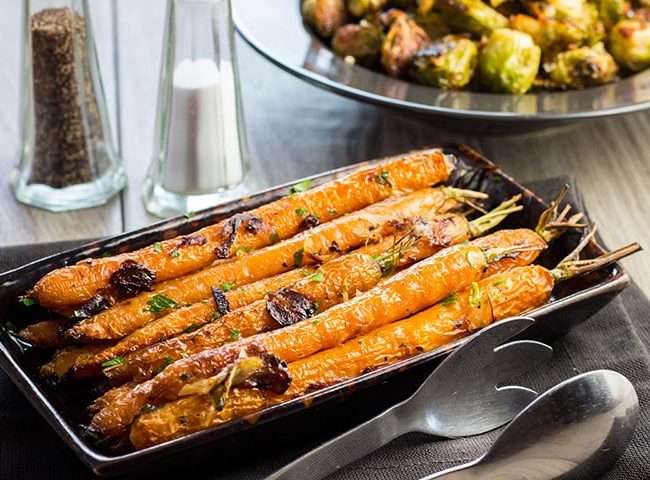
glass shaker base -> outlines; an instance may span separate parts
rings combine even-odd
[[[142,195],[146,210],[150,213],[157,216],[165,218],[183,214],[190,212],[195,212],[207,208],[213,207],[231,200],[239,198],[250,193],[253,189],[250,180],[250,175],[246,175],[243,180],[231,188],[208,193],[182,194],[170,191],[165,189],[161,186],[156,184],[148,177],[143,184],[142,189]]]
[[[102,205],[126,186],[126,175],[120,165],[94,181],[62,188],[55,188],[42,184],[33,184],[27,183],[27,177],[15,168],[11,173],[10,180],[16,199],[22,203],[54,212],[60,212],[93,207]]]

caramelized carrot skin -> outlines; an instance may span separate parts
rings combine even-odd
[[[193,274],[158,284],[154,287],[152,292],[146,292],[116,305],[66,330],[66,336],[74,341],[85,343],[118,339],[126,331],[132,331],[155,319],[156,315],[148,309],[148,302],[156,295],[164,295],[180,304],[197,302],[211,296],[211,287],[234,281],[238,286],[291,270],[298,262],[305,265],[314,264],[319,256],[331,256],[333,246],[336,252],[343,253],[361,245],[370,239],[390,233],[400,227],[399,222],[413,217],[424,216],[446,204],[446,195],[439,189],[425,189],[402,196],[395,197],[332,221],[276,244],[254,251],[228,262],[223,262]]]
[[[123,364],[107,373],[110,378],[120,381],[132,378],[142,382],[154,375],[164,365],[161,359],[165,358],[174,360],[210,348],[214,348],[231,339],[230,328],[241,332],[244,337],[276,328],[275,322],[270,318],[261,305],[254,314],[243,311],[228,317],[232,320],[224,321],[222,326],[212,325],[188,335],[184,335],[150,347],[127,357]],[[403,267],[434,254],[446,246],[461,243],[469,238],[469,227],[466,218],[453,214],[436,215],[423,225],[427,228],[421,232],[423,236],[415,247],[409,250],[398,262],[397,267]],[[365,278],[347,282],[349,287],[364,291],[375,285],[380,279],[379,269],[376,263],[372,267],[366,262],[364,269],[368,272]],[[340,291],[344,283],[339,283],[336,303],[319,293],[306,290],[302,287],[292,288],[321,302],[321,311],[348,297],[352,297],[354,293]],[[370,244],[357,250],[365,259],[370,255],[378,255],[386,252],[394,245],[396,238],[388,237],[375,244]],[[349,254],[349,261],[344,257],[327,264],[323,267],[343,265],[344,262],[350,262],[349,271],[354,272],[360,269],[353,256],[358,254]]]
[[[275,238],[286,239],[296,234],[300,229],[303,218],[295,213],[296,208],[302,208],[326,222],[346,213],[354,211],[385,199],[398,191],[412,191],[427,187],[446,180],[453,169],[453,159],[437,151],[428,150],[390,159],[375,166],[363,168],[345,177],[306,191],[269,203],[247,213],[260,219],[261,225],[248,230],[245,224],[241,225],[229,250],[230,255],[242,247],[256,249],[272,244]],[[107,286],[110,278],[125,260],[134,260],[155,272],[157,281],[169,280],[201,269],[215,260],[215,248],[222,247],[228,219],[204,228],[192,234],[206,240],[202,244],[186,245],[181,237],[165,240],[157,248],[151,247],[107,258],[88,259],[71,266],[62,268],[49,273],[36,284],[30,294],[43,306],[55,309],[83,303]],[[389,181],[376,181],[383,174]],[[171,253],[177,250],[182,254],[175,258]]]
[[[141,408],[147,403],[160,404],[174,400],[184,384],[214,375],[235,359],[245,342],[255,343],[288,362],[294,361],[325,349],[334,347],[357,335],[366,333],[381,326],[406,317],[441,300],[454,291],[460,290],[479,280],[486,266],[486,259],[481,249],[470,245],[461,245],[448,248],[385,281],[379,286],[343,304],[338,305],[311,319],[277,330],[244,339],[214,350],[207,350],[172,364],[155,377],[139,385],[98,413],[91,422],[91,429],[105,436],[112,436],[124,433]]]
[[[261,300],[241,309],[232,312],[218,320],[200,329],[154,345],[126,357],[125,363],[105,374],[112,379],[132,379],[143,381],[153,376],[167,363],[204,350],[218,347],[233,340],[233,331],[243,338],[267,331],[274,330],[280,327],[267,310],[265,301]],[[320,267],[317,280],[310,276],[304,277],[288,286],[288,288],[319,304],[318,312],[322,312],[339,303],[373,287],[381,280],[382,274],[380,267],[369,255],[353,253],[327,263]]]
[[[469,288],[461,292],[452,301],[440,303],[409,318],[379,328],[363,336],[350,340],[342,345],[294,362],[289,365],[292,384],[285,394],[277,395],[255,389],[236,389],[232,391],[225,409],[217,411],[211,398],[205,395],[198,395],[177,400],[136,418],[130,430],[130,440],[137,450],[229,421],[300,396],[311,389],[335,384],[360,375],[369,369],[375,369],[448,344],[496,320],[519,314],[543,304],[548,300],[553,287],[553,279],[546,269],[536,266],[529,266],[498,274],[478,282],[480,291],[491,300],[483,305],[471,305]]]
[[[59,333],[59,329],[65,324],[65,320],[47,320],[29,325],[20,331],[19,336],[29,342],[34,346],[42,348],[57,347],[65,345],[65,340]]]
[[[69,371],[62,371],[58,368],[53,369],[59,377],[67,374],[68,378],[78,379],[95,377],[101,375],[101,364],[116,357],[125,355],[179,334],[190,328],[197,328],[211,321],[216,313],[216,305],[213,299],[208,299],[173,311],[169,314],[153,321],[136,330],[116,343],[99,350],[88,345],[87,349],[94,354],[81,356],[78,361],[68,365],[75,368]],[[305,266],[276,276],[261,280],[240,288],[225,292],[225,296],[229,304],[231,311],[235,311],[260,299],[268,292],[293,283],[316,271],[312,266]],[[159,365],[162,357],[157,359]],[[78,351],[83,354],[83,348]],[[57,361],[56,354],[53,363]]]

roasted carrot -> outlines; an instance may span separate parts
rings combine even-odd
[[[449,190],[445,188],[421,190],[405,195],[392,198],[319,226],[289,239],[192,274],[156,285],[151,292],[146,292],[112,307],[90,318],[77,323],[66,330],[65,335],[72,340],[84,343],[117,339],[185,303],[194,303],[210,296],[212,286],[245,284],[290,270],[295,267],[318,263],[327,258],[357,247],[374,238],[378,238],[400,228],[399,222],[458,205],[455,200],[450,200]]]
[[[339,346],[291,363],[288,368],[291,384],[285,393],[278,395],[256,389],[236,389],[228,394],[225,409],[215,409],[215,394],[193,395],[167,404],[151,412],[140,415],[133,424],[130,435],[131,443],[139,449],[220,424],[302,395],[309,391],[342,382],[366,372],[442,346],[500,319],[527,312],[547,302],[556,283],[581,273],[592,270],[636,251],[639,245],[632,245],[597,260],[563,262],[551,271],[539,266],[519,267],[481,280],[470,287],[438,304],[411,317],[382,327]]]
[[[98,365],[104,362],[157,341],[161,341],[169,336],[180,333],[186,330],[193,330],[198,328],[203,324],[226,313],[219,313],[219,308],[214,298],[210,298],[187,306],[175,309],[168,315],[159,318],[142,327],[120,341],[99,348],[95,345],[88,345],[84,347],[65,348],[56,352],[51,362],[43,366],[40,372],[44,375],[61,378],[66,374],[69,368],[75,364],[89,365],[102,358]],[[315,266],[306,265],[300,268],[271,277],[254,282],[242,287],[223,292],[228,310],[235,310],[250,304],[264,297],[268,292],[292,283],[316,271]],[[115,331],[119,332],[122,325],[118,322],[110,327]],[[66,358],[62,361],[58,360],[60,355]],[[108,356],[103,352],[112,352]],[[73,354],[77,357],[75,361]]]
[[[454,158],[435,150],[423,150],[365,167],[344,177],[306,191],[301,191],[243,214],[239,214],[213,225],[202,228],[191,235],[165,240],[143,249],[110,257],[84,260],[74,265],[56,270],[43,277],[34,287],[30,295],[43,306],[55,309],[79,305],[112,286],[113,275],[118,272],[126,260],[135,262],[154,274],[156,282],[172,279],[198,270],[211,264],[215,259],[233,256],[240,249],[256,249],[293,236],[304,227],[314,223],[327,222],[341,215],[358,210],[385,199],[396,193],[422,189],[446,180],[454,167]]]
[[[105,373],[115,381],[124,381],[132,378],[141,381],[151,377],[166,365],[183,357],[210,348],[215,348],[232,339],[231,331],[235,331],[244,337],[279,327],[277,323],[270,318],[264,304],[255,305],[254,312],[235,312],[225,317],[217,324],[213,324],[194,332],[161,342],[126,357],[120,365]],[[520,210],[521,207],[514,206],[518,198],[513,198],[486,215],[470,222],[463,217],[451,214],[434,216],[430,221],[418,222],[413,232],[407,235],[419,238],[414,245],[406,249],[394,248],[400,244],[394,244],[395,240],[390,238],[361,248],[359,252],[368,255],[381,255],[381,262],[389,259],[390,268],[403,267],[430,256],[448,246],[460,243],[493,227],[510,213]],[[381,277],[375,269],[375,275],[368,275],[365,282],[348,282],[348,290],[364,291],[377,283]],[[292,289],[305,294],[314,301],[321,302],[321,311],[335,303],[323,296],[324,290],[318,294],[311,290],[303,292],[304,286],[292,287]],[[356,269],[357,257],[353,256],[347,261],[345,256],[335,263],[336,268],[352,272]],[[340,284],[336,304],[351,297],[348,291],[343,289],[344,284]],[[102,362],[119,354],[113,349],[109,356],[101,356]],[[95,360],[96,365],[102,363]]]
[[[359,334],[363,334],[388,323],[404,318],[441,300],[452,292],[463,289],[480,278],[489,260],[504,253],[503,249],[486,251],[468,244],[449,247],[386,280],[376,287],[307,321],[303,321],[285,328],[243,339],[219,348],[204,351],[173,363],[155,377],[137,386],[126,395],[116,399],[93,418],[90,428],[102,435],[110,437],[124,433],[140,409],[147,403],[161,404],[175,399],[184,385],[213,375],[235,359],[241,348],[249,344],[260,344],[264,349],[288,362],[303,358],[323,349],[331,348]]]
[[[45,320],[27,326],[19,332],[19,336],[23,339],[29,342],[34,346],[43,348],[64,346],[67,342],[65,340],[59,333],[60,329],[67,321],[63,319],[57,320]]]
[[[261,332],[270,330],[308,318],[340,302],[344,292],[351,298],[375,285],[382,278],[381,266],[368,255],[352,254],[324,264],[316,273],[308,274],[286,288],[270,293],[266,298],[231,312],[198,330],[166,341],[159,345],[164,348],[150,347],[149,351],[159,351],[151,366],[153,374],[192,351],[200,351]],[[81,360],[73,365],[69,375],[77,378],[100,375],[102,363],[118,358],[136,349],[142,344],[135,333],[113,347]],[[111,369],[105,373],[110,377]]]

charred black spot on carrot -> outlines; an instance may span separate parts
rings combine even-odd
[[[81,321],[91,317],[110,307],[111,303],[112,303],[109,297],[100,294],[96,294],[88,301],[79,308],[73,311],[68,320],[61,328],[60,330],[61,334]]]
[[[226,315],[230,310],[230,305],[224,291],[218,287],[212,286],[211,289],[213,297],[216,307],[216,312],[221,316]]]
[[[317,309],[315,304],[301,293],[286,288],[282,288],[276,292],[272,292],[268,294],[265,300],[268,313],[280,326],[288,326],[311,317],[315,314]]]
[[[298,227],[300,231],[308,230],[317,226],[320,224],[320,219],[315,215],[307,215],[303,220]]]
[[[113,273],[109,279],[109,284],[115,291],[117,298],[121,300],[126,298],[130,298],[144,291],[149,290],[155,281],[156,277],[156,273],[140,263],[133,260],[127,260],[122,262],[118,270]]]
[[[242,224],[248,233],[254,234],[258,232],[264,221],[260,217],[246,213],[241,213],[233,216],[226,222],[222,231],[221,236],[222,236],[221,245],[214,249],[215,255],[220,259],[224,259],[229,257],[231,248],[235,241],[237,234]]]

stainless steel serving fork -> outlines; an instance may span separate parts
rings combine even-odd
[[[524,317],[517,317],[496,323],[480,331],[446,358],[411,397],[370,420],[327,442],[269,476],[268,480],[313,480],[322,478],[381,447],[397,437],[410,432],[419,432],[436,436],[452,438],[480,434],[498,427],[510,421],[537,397],[537,392],[521,386],[499,386],[512,377],[524,372],[551,357],[552,348],[540,342],[528,340],[506,342],[532,324],[534,320]]]

